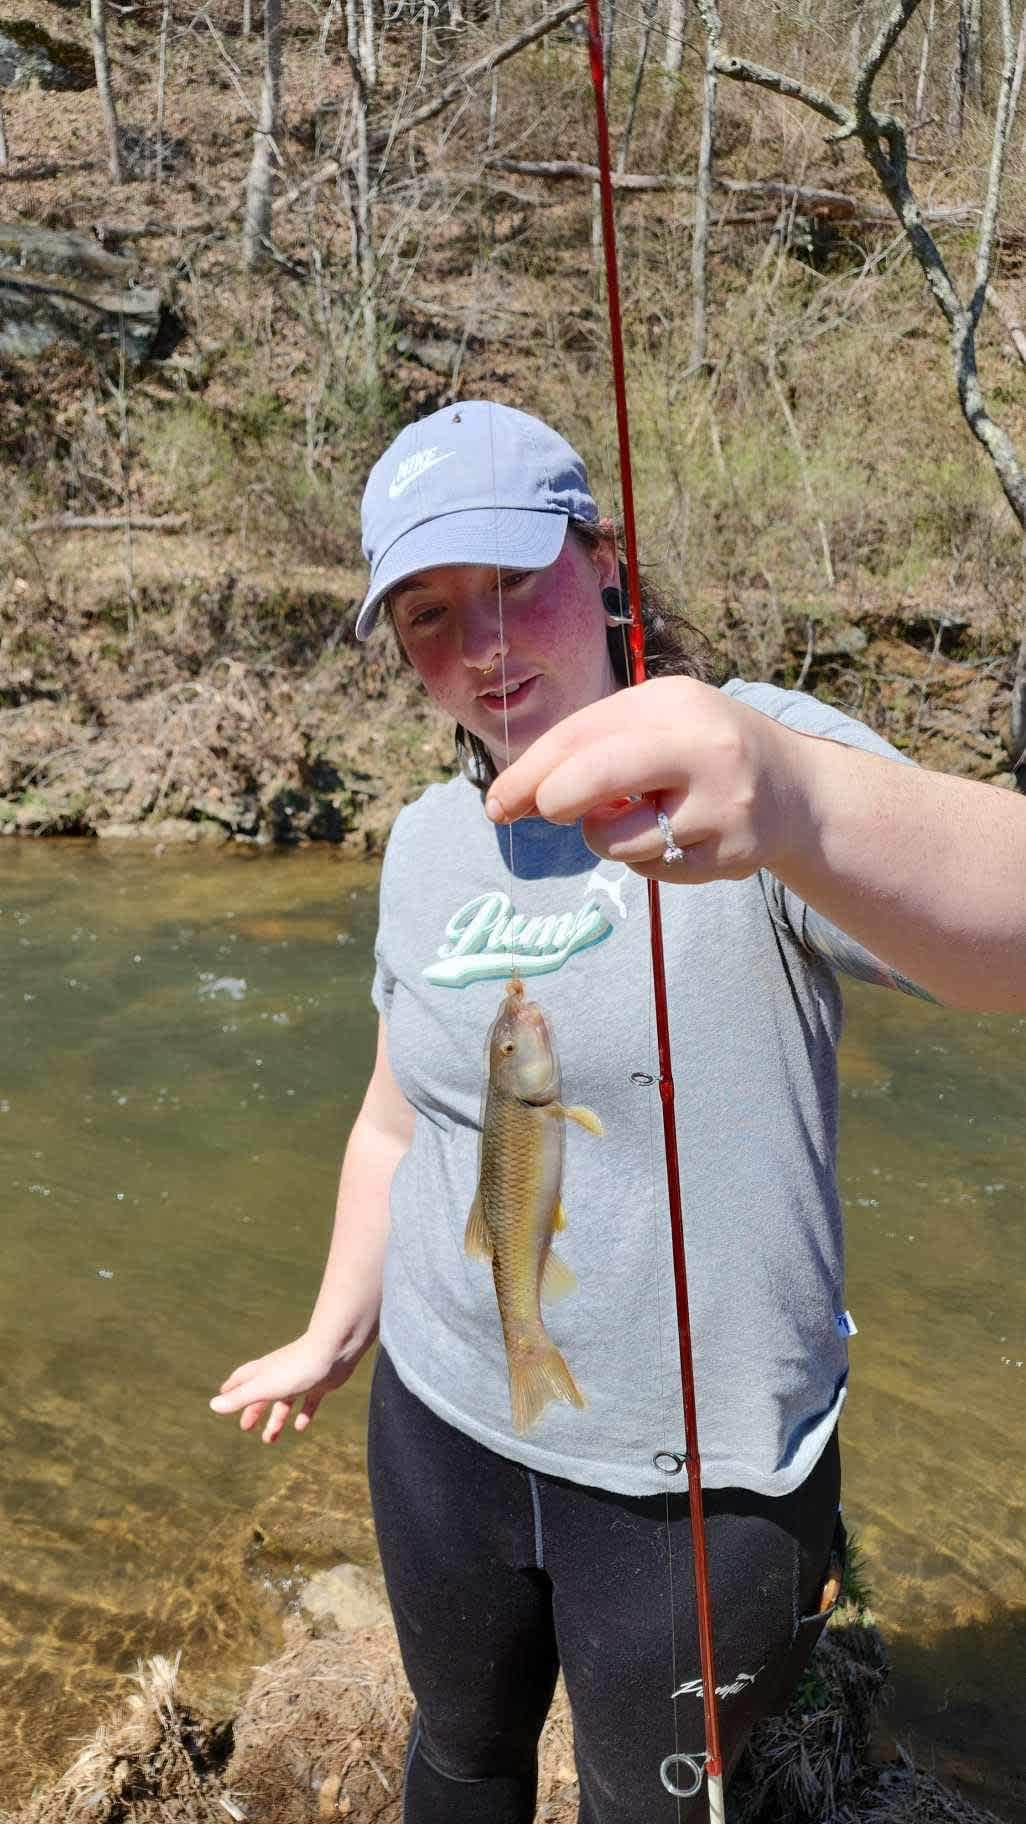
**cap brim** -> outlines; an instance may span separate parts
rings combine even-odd
[[[556,560],[562,548],[569,519],[565,513],[523,509],[470,509],[426,520],[401,536],[384,554],[372,576],[371,587],[356,617],[355,638],[365,641],[375,625],[383,598],[399,584],[422,570],[447,565],[483,565],[507,569],[543,569]]]

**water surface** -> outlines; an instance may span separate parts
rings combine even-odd
[[[7,1547],[0,1575],[0,1682],[5,1763],[0,1799],[14,1801],[41,1773],[59,1767],[127,1682],[139,1656],[179,1649],[202,1697],[228,1706],[279,1640],[281,1593],[296,1568],[373,1551],[361,1465],[366,1375],[325,1404],[310,1435],[267,1451],[206,1410],[207,1395],[233,1364],[295,1335],[305,1324],[330,1226],[338,1160],[372,1060],[374,1016],[368,999],[377,872],[321,849],[285,855],[6,841],[0,848],[0,1157],[5,1243],[0,1303],[6,1388],[0,1410],[0,1501]],[[849,1304],[861,1332],[852,1344],[853,1390],[844,1424],[846,1517],[857,1527],[897,1676],[891,1727],[947,1773],[962,1773],[1007,1819],[1026,1822],[1026,1182],[1022,1117],[1026,1020],[958,1015],[855,986],[843,1056],[842,1186],[849,1228]]]

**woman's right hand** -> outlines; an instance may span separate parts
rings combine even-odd
[[[262,1432],[262,1442],[272,1445],[282,1432],[297,1401],[301,1402],[293,1420],[296,1431],[307,1429],[326,1393],[343,1385],[351,1376],[374,1336],[373,1331],[361,1345],[339,1353],[314,1341],[308,1334],[258,1359],[241,1364],[225,1380],[210,1405],[214,1412],[228,1414],[239,1412],[241,1429],[252,1431],[271,1407]]]

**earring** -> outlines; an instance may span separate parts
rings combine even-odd
[[[618,587],[608,586],[601,591],[606,623],[610,627],[630,625],[632,616],[627,612],[622,592]]]

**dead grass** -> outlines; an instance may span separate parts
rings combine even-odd
[[[412,1708],[392,1629],[381,1625],[310,1638],[295,1619],[286,1624],[288,1643],[279,1658],[259,1669],[234,1721],[211,1726],[195,1714],[178,1686],[178,1662],[155,1658],[138,1671],[139,1692],[120,1715],[102,1727],[52,1788],[3,1821],[10,1824],[221,1824],[224,1817],[260,1824],[312,1824],[315,1819],[339,1817],[356,1824],[400,1824],[402,1767]],[[887,1675],[882,1644],[872,1628],[849,1626],[829,1631],[814,1656],[801,1701],[783,1717],[762,1725],[731,1789],[728,1812],[732,1824],[911,1824],[1001,1824],[915,1768],[900,1749],[895,1765],[874,1766],[867,1746]],[[578,1803],[571,1721],[561,1685],[540,1744],[538,1824],[575,1824]]]

